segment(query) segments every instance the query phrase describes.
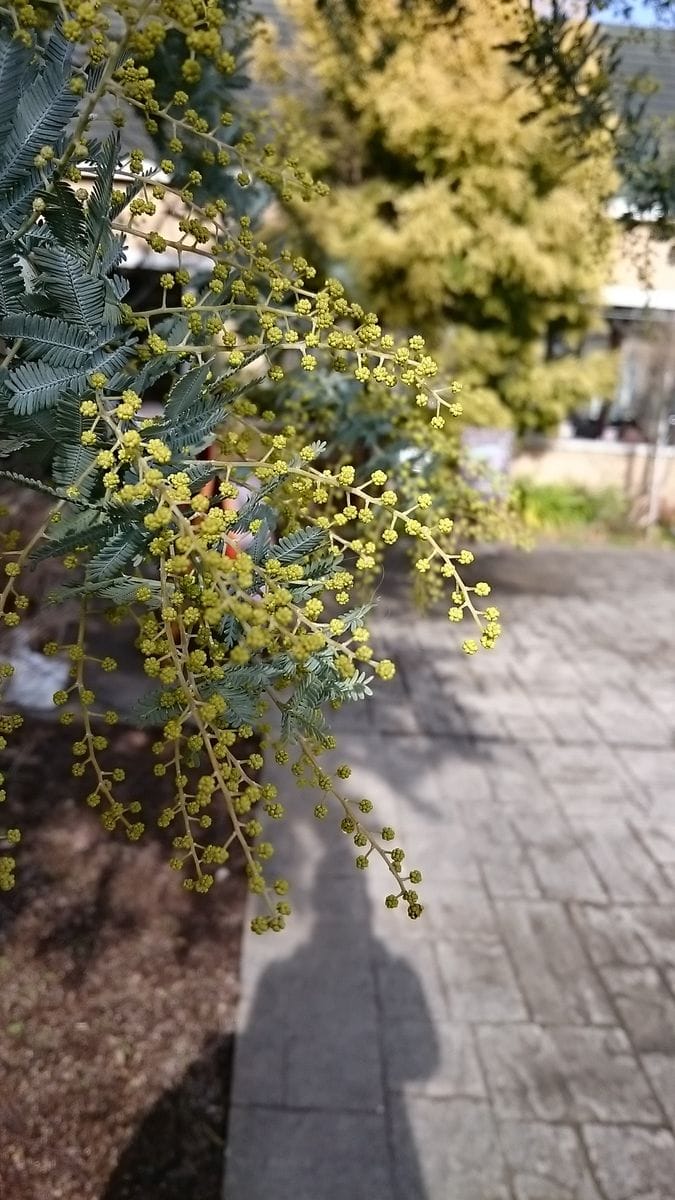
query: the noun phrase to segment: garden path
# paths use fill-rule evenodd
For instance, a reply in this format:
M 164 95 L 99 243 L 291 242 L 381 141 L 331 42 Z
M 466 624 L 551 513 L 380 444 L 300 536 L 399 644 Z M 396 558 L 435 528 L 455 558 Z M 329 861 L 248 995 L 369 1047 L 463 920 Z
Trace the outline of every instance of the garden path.
M 382 905 L 388 882 L 376 863 L 365 874 L 352 868 L 347 838 L 310 817 L 314 799 L 278 778 L 289 807 L 308 812 L 279 843 L 280 867 L 296 879 L 295 915 L 283 936 L 246 937 L 225 1191 L 227 1200 L 597 1200 L 673 1200 L 675 1178 L 675 554 L 655 551 L 552 548 L 528 555 L 509 551 L 486 555 L 482 569 L 503 612 L 505 631 L 499 649 L 468 660 L 456 649 L 457 629 L 441 617 L 414 616 L 402 592 L 380 601 L 376 649 L 398 661 L 398 677 L 369 704 L 339 715 L 340 760 L 351 763 L 354 795 L 371 797 L 379 822 L 394 825 L 411 864 L 425 873 L 419 892 L 427 910 L 417 923 Z

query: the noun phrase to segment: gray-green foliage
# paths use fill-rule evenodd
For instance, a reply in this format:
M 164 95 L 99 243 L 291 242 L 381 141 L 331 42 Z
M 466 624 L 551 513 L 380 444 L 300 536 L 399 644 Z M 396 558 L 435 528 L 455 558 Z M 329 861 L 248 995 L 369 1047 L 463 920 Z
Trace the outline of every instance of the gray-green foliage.
M 18 40 L 0 25 L 0 479 L 45 493 L 52 503 L 43 527 L 22 545 L 10 530 L 2 539 L 8 557 L 0 600 L 0 621 L 10 630 L 20 623 L 29 599 L 21 590 L 21 572 L 56 557 L 71 574 L 52 598 L 78 601 L 82 613 L 72 642 L 44 647 L 69 662 L 68 685 L 54 695 L 67 726 L 81 710 L 72 774 L 91 779 L 88 800 L 110 830 L 121 826 L 133 841 L 156 815 L 118 796 L 119 770 L 100 759 L 108 742 L 97 721 L 117 718 L 96 708 L 88 638 L 91 608 L 105 606 L 114 621 L 130 618 L 150 690 L 138 703 L 137 718 L 158 726 L 155 773 L 173 777 L 174 799 L 157 820 L 173 834 L 171 866 L 184 873 L 185 887 L 207 891 L 235 841 L 241 845 L 251 890 L 266 896 L 268 915 L 255 919 L 255 930 L 282 928 L 288 910 L 285 881 L 269 882 L 264 822 L 284 814 L 274 787 L 256 778 L 263 759 L 247 742 L 255 730 L 265 752 L 289 762 L 296 779 L 330 794 L 359 851 L 356 865 L 367 866 L 371 853 L 382 860 L 396 883 L 389 907 L 402 900 L 411 917 L 422 911 L 398 850 L 382 844 L 342 785 L 319 765 L 318 754 L 335 744 L 326 718 L 332 707 L 367 698 L 374 678 L 391 679 L 395 665 L 372 652 L 366 623 L 370 604 L 353 600 L 356 578 L 372 569 L 373 513 L 383 513 L 390 543 L 398 530 L 420 541 L 423 567 L 452 590 L 453 611 L 475 623 L 476 637 L 463 641 L 468 654 L 493 645 L 499 633 L 498 610 L 479 605 L 488 591 L 465 587 L 457 567 L 473 557 L 448 540 L 451 520 L 409 485 L 402 503 L 381 472 L 323 463 L 327 446 L 314 417 L 285 429 L 252 401 L 258 377 L 246 374 L 254 360 L 276 385 L 290 354 L 306 373 L 320 364 L 361 381 L 370 361 L 399 405 L 414 404 L 422 441 L 423 409 L 437 424 L 457 407 L 433 381 L 437 369 L 419 337 L 400 348 L 333 280 L 308 288 L 315 273 L 308 262 L 287 252 L 275 258 L 236 207 L 195 198 L 193 172 L 161 182 L 137 152 L 123 153 L 116 129 L 90 134 L 90 121 L 107 91 L 121 104 L 145 86 L 147 75 L 127 54 L 144 21 L 164 16 L 159 0 L 149 0 L 106 59 L 98 45 L 73 47 L 60 29 Z M 144 238 L 150 251 L 171 248 L 176 274 L 163 274 L 161 309 L 131 310 L 123 268 L 128 236 Z M 179 239 L 133 224 L 138 211 L 153 218 L 167 194 L 182 210 Z M 145 418 L 143 400 L 158 383 L 165 391 L 161 414 Z M 250 142 L 232 147 L 246 165 L 237 186 L 249 187 Z M 216 802 L 230 832 L 208 834 Z M 11 880 L 10 856 L 0 861 L 0 888 Z M 193 122 L 193 132 L 209 145 L 222 141 Z M 268 149 L 258 159 L 260 177 L 270 176 Z M 185 255 L 201 256 L 199 270 L 187 269 Z M 184 290 L 181 302 L 169 299 L 177 282 Z M 11 732 L 13 719 L 1 717 L 0 733 Z

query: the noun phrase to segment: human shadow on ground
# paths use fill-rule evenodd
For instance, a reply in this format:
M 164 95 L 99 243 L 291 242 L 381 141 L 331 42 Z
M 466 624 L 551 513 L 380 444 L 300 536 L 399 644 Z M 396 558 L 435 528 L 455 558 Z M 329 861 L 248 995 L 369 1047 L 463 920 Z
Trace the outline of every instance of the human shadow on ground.
M 266 943 L 255 979 L 244 980 L 252 995 L 243 997 L 244 1026 L 236 1044 L 231 1132 L 225 1181 L 224 1200 L 259 1200 L 270 1195 L 282 1200 L 428 1200 L 417 1150 L 405 1103 L 434 1071 L 440 1054 L 422 983 L 408 961 L 392 951 L 400 922 L 409 920 L 403 912 L 391 913 L 390 945 L 374 934 L 372 901 L 367 894 L 364 873 L 355 868 L 345 842 L 336 842 L 334 828 L 330 828 L 311 888 L 297 896 L 299 912 L 311 914 L 311 933 L 285 958 L 282 939 Z

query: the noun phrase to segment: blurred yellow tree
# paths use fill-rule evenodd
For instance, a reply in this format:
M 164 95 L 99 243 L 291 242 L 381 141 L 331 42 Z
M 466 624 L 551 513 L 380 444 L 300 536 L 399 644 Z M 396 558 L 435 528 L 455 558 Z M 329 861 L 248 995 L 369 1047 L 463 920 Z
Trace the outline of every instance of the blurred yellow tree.
M 594 318 L 599 286 L 606 277 L 613 230 L 605 205 L 615 186 L 610 133 L 593 127 L 571 144 L 560 135 L 561 111 L 536 104 L 532 84 L 511 62 L 508 45 L 519 36 L 523 5 L 499 0 L 279 0 L 294 25 L 295 60 L 303 64 L 285 91 L 286 136 L 297 155 L 331 183 L 331 194 L 302 207 L 301 224 L 335 272 L 342 270 L 363 303 L 378 310 L 391 327 L 421 329 L 442 364 L 462 381 L 465 416 L 470 423 L 515 424 L 518 429 L 551 428 L 571 408 L 593 395 L 612 395 L 614 366 L 611 354 L 575 355 Z

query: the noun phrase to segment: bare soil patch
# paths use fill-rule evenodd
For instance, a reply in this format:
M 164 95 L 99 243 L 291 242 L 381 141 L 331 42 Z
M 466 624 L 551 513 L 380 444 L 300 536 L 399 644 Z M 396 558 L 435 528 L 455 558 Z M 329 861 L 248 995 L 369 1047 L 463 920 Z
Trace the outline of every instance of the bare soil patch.
M 73 730 L 31 719 L 3 753 L 8 795 L 2 823 L 22 828 L 16 891 L 0 897 L 0 1195 L 12 1200 L 215 1200 L 220 1194 L 245 886 L 240 867 L 222 873 L 207 897 L 185 892 L 177 875 L 168 869 L 169 839 L 149 829 L 140 843 L 131 844 L 121 835 L 107 833 L 82 798 L 88 787 L 70 775 Z M 118 726 L 109 732 L 111 760 L 126 769 L 128 795 L 147 799 L 157 811 L 169 800 L 168 781 L 151 777 L 148 734 Z

